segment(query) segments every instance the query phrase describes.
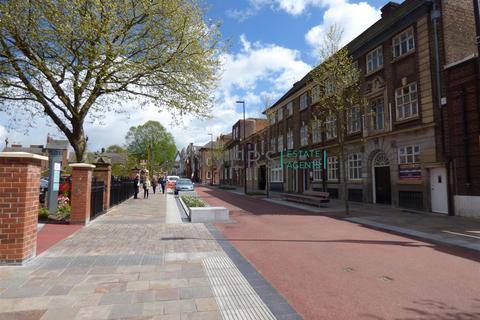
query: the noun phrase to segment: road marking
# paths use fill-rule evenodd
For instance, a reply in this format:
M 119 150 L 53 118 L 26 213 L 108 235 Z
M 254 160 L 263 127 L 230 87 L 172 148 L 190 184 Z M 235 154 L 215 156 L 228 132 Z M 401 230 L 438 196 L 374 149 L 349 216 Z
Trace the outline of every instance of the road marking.
M 480 237 L 472 235 L 465 234 L 456 232 L 449 231 L 447 230 L 443 230 L 443 232 L 451 234 L 458 235 L 462 236 L 469 237 L 477 239 L 480 239 Z

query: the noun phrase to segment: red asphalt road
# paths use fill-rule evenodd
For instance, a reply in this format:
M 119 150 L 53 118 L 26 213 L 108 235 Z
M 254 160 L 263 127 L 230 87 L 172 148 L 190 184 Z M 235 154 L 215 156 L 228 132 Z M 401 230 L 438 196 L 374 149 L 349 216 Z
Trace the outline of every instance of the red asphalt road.
M 45 224 L 42 229 L 38 232 L 37 237 L 37 256 L 60 241 L 66 238 L 83 227 L 79 225 L 73 225 L 51 224 Z
M 227 207 L 236 223 L 215 225 L 221 232 L 250 263 L 277 289 L 304 319 L 340 320 L 347 319 L 379 319 L 466 320 L 480 319 L 480 256 L 460 249 L 431 244 L 371 229 L 352 223 L 310 213 L 305 211 L 223 191 L 199 187 L 197 193 L 210 204 Z

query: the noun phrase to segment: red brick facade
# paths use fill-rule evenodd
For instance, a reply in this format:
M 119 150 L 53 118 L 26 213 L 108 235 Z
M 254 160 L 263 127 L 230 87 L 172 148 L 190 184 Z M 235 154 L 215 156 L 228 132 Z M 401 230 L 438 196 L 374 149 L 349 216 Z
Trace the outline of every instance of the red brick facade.
M 72 224 L 78 224 L 85 225 L 89 223 L 90 219 L 91 197 L 91 192 L 92 172 L 95 167 L 94 165 L 84 164 L 72 164 L 71 167 L 73 168 L 72 173 L 71 209 L 70 222 Z
M 104 190 L 103 203 L 103 209 L 105 210 L 109 209 L 110 205 L 110 201 L 111 179 L 111 165 L 109 164 L 96 164 L 96 168 L 94 170 L 93 175 L 97 180 L 102 181 L 103 181 L 105 186 Z
M 0 264 L 21 264 L 34 257 L 36 253 L 37 227 L 39 204 L 39 197 L 40 179 L 42 160 L 47 161 L 46 157 L 25 153 L 10 152 L 12 153 L 0 153 Z

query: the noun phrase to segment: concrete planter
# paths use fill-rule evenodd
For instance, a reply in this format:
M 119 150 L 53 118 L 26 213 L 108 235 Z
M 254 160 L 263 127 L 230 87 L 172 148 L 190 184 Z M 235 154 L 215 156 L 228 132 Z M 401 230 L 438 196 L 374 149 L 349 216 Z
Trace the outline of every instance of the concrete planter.
M 229 209 L 222 207 L 193 207 L 191 208 L 187 206 L 183 200 L 179 197 L 180 202 L 183 208 L 189 217 L 189 220 L 193 223 L 201 223 L 214 222 L 229 221 Z

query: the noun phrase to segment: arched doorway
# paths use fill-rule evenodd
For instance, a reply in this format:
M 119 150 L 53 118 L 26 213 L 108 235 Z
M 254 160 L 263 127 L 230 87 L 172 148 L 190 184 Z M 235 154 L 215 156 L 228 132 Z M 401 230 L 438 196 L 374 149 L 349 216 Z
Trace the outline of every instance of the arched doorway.
M 373 201 L 374 203 L 383 204 L 391 204 L 391 187 L 390 166 L 390 162 L 387 156 L 384 152 L 379 152 L 374 158 L 372 162 Z

